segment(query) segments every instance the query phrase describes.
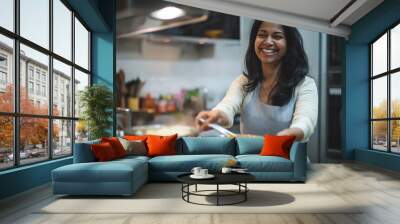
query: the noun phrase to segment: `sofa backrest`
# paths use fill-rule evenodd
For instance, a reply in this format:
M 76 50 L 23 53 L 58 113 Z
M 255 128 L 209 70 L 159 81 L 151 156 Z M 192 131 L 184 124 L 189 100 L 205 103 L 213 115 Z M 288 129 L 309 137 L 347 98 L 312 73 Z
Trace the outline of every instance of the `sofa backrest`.
M 77 163 L 94 162 L 96 161 L 94 155 L 91 150 L 91 145 L 94 144 L 99 144 L 100 142 L 100 140 L 92 140 L 94 141 L 90 141 L 79 143 L 75 143 L 74 148 L 73 159 L 73 163 Z
M 237 137 L 236 140 L 236 155 L 251 154 L 258 154 L 260 153 L 263 146 L 264 140 L 264 138 L 262 137 Z
M 183 137 L 177 140 L 177 154 L 186 154 L 190 155 L 201 154 L 220 154 L 235 155 L 235 142 L 234 138 L 222 137 Z

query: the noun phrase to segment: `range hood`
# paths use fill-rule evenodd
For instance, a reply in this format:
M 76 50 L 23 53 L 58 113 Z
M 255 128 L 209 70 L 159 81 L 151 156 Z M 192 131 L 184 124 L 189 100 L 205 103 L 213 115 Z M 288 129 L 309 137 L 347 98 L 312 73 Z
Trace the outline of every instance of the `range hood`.
M 195 38 L 208 38 L 239 39 L 239 25 L 240 21 L 239 17 L 192 7 L 173 3 L 167 1 L 157 0 L 121 0 L 117 2 L 117 38 L 121 39 L 134 38 L 141 38 L 149 35 L 163 37 L 184 37 Z M 154 18 L 154 12 L 168 8 L 173 8 L 173 7 L 184 12 L 181 16 L 173 19 L 164 20 L 158 18 Z

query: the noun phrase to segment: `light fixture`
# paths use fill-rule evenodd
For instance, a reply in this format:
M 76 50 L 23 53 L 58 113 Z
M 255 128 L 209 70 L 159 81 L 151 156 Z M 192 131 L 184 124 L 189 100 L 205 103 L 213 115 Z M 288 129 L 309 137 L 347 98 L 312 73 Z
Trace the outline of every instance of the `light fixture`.
M 185 11 L 179 8 L 172 6 L 168 6 L 161 9 L 155 11 L 150 14 L 153 17 L 157 19 L 164 20 L 169 20 L 177 18 L 185 15 L 186 14 Z

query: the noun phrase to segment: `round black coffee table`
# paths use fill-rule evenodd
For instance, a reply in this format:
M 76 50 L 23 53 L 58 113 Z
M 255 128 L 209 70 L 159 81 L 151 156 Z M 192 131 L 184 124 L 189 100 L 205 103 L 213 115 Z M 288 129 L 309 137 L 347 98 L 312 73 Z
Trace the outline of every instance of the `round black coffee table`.
M 246 184 L 255 180 L 255 178 L 253 175 L 246 173 L 231 173 L 225 174 L 219 173 L 213 174 L 215 177 L 211 179 L 194 179 L 190 177 L 191 173 L 187 174 L 178 175 L 177 180 L 182 183 L 182 199 L 187 202 L 190 203 L 202 205 L 217 205 L 217 206 L 238 204 L 247 200 L 247 193 L 249 190 Z M 197 203 L 190 200 L 190 196 L 216 197 L 216 204 L 207 204 Z M 241 196 L 239 200 L 229 203 L 220 203 L 221 197 L 231 197 L 234 196 Z M 216 185 L 216 190 L 198 190 L 196 185 Z M 238 186 L 237 190 L 228 190 L 220 189 L 220 185 L 234 185 Z M 194 191 L 190 191 L 190 186 L 194 186 L 192 185 L 196 186 Z M 206 194 L 204 193 L 215 192 L 215 194 Z

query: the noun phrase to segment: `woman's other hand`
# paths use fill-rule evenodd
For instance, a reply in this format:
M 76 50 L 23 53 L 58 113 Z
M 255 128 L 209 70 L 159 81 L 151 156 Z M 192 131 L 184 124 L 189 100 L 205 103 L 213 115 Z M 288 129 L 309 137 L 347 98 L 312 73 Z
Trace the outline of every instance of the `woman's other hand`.
M 221 124 L 220 123 L 220 122 L 223 118 L 221 111 L 217 110 L 213 110 L 209 111 L 202 111 L 197 115 L 195 119 L 196 127 L 201 131 L 207 130 L 209 129 L 208 124 L 215 123 Z
M 278 136 L 296 136 L 296 141 L 300 141 L 303 140 L 304 136 L 304 135 L 303 131 L 299 128 L 289 128 L 285 129 L 277 133 Z

